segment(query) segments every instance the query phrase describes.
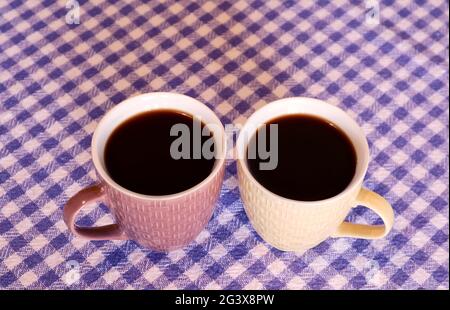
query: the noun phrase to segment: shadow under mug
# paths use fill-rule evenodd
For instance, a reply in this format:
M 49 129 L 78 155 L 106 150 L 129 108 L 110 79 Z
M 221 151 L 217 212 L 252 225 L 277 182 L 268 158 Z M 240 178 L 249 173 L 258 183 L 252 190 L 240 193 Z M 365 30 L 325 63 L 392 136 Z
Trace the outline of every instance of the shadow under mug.
M 317 245 L 329 237 L 351 237 L 369 239 L 375 239 L 385 237 L 392 227 L 394 219 L 394 212 L 389 203 L 382 196 L 361 187 L 368 167 L 369 159 L 369 148 L 363 131 L 354 120 L 342 110 L 325 102 L 316 99 L 299 97 L 278 100 L 268 104 L 255 112 L 249 118 L 241 130 L 238 138 L 236 147 L 238 160 L 238 168 L 239 188 L 246 212 L 254 228 L 265 241 L 280 250 L 302 252 Z M 263 187 L 253 176 L 247 167 L 246 152 L 249 140 L 260 126 L 272 119 L 282 116 L 294 114 L 303 114 L 316 116 L 330 121 L 342 129 L 350 139 L 355 148 L 357 156 L 356 171 L 352 180 L 345 190 L 333 197 L 318 201 L 298 201 L 282 197 Z M 351 208 L 358 205 L 364 205 L 379 215 L 383 221 L 385 225 L 366 225 L 343 222 Z
M 211 217 L 218 198 L 223 180 L 226 146 L 225 132 L 222 123 L 212 110 L 200 102 L 190 97 L 179 94 L 161 92 L 144 94 L 125 100 L 107 112 L 98 125 L 94 133 L 91 147 L 94 166 L 100 182 L 80 191 L 68 201 L 64 208 L 64 220 L 72 233 L 79 237 L 92 240 L 120 240 L 131 239 L 146 247 L 161 251 L 168 251 L 182 247 L 193 241 L 205 226 Z M 152 196 L 139 194 L 126 189 L 115 182 L 107 173 L 104 161 L 104 149 L 108 138 L 115 128 L 129 118 L 137 114 L 158 109 L 167 109 L 181 111 L 196 117 L 206 124 L 213 124 L 215 129 L 213 137 L 217 146 L 215 163 L 212 171 L 209 176 L 200 183 L 189 189 L 175 194 L 160 196 Z M 107 204 L 117 223 L 98 227 L 80 227 L 75 224 L 76 215 L 85 205 L 99 201 Z

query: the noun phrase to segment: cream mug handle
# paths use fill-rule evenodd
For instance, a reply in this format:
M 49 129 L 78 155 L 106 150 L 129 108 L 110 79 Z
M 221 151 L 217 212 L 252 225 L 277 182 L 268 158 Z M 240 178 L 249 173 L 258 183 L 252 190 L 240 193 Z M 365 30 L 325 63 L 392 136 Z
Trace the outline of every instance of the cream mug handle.
M 72 233 L 78 237 L 91 240 L 124 240 L 128 239 L 124 232 L 118 224 L 113 224 L 96 227 L 80 227 L 75 224 L 75 218 L 79 211 L 86 205 L 99 201 L 104 201 L 105 197 L 104 184 L 95 184 L 97 185 L 90 186 L 80 191 L 71 198 L 64 207 L 63 216 L 64 221 Z
M 356 205 L 363 205 L 370 209 L 380 216 L 384 223 L 384 225 L 372 225 L 356 224 L 348 222 L 343 222 L 332 236 L 333 237 L 348 237 L 368 239 L 378 239 L 386 236 L 392 228 L 394 220 L 394 213 L 391 205 L 383 197 L 376 193 L 367 189 L 362 188 L 359 193 L 356 199 Z

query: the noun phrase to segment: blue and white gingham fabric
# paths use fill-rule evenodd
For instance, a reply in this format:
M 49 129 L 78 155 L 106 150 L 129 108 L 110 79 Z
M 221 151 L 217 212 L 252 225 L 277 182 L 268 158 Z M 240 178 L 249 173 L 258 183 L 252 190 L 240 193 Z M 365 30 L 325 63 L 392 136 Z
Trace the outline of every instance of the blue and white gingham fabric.
M 34 1 L 0 0 L 0 289 L 101 289 L 418 289 L 449 289 L 448 128 L 448 3 L 443 0 L 395 1 L 391 0 L 313 1 L 172 1 L 102 0 Z M 387 238 L 381 240 L 329 239 L 303 255 L 278 251 L 261 240 L 248 221 L 238 193 L 235 164 L 229 161 L 220 200 L 209 224 L 193 243 L 181 250 L 165 254 L 144 249 L 132 241 L 117 242 L 80 240 L 70 235 L 62 219 L 62 209 L 67 200 L 78 191 L 96 181 L 90 154 L 90 141 L 96 125 L 107 110 L 130 96 L 153 91 L 172 91 L 195 97 L 214 109 L 224 123 L 243 123 L 252 112 L 270 101 L 291 96 L 316 97 L 343 108 L 361 125 L 368 137 L 372 159 L 364 185 L 384 196 L 393 204 L 396 215 L 394 228 Z M 80 224 L 95 225 L 113 221 L 103 205 L 88 208 L 80 219 Z M 377 216 L 359 206 L 348 217 L 362 223 L 377 223 Z M 65 17 L 76 1 L 79 6 L 80 24 L 67 24 Z M 370 10 L 366 2 L 380 10 Z

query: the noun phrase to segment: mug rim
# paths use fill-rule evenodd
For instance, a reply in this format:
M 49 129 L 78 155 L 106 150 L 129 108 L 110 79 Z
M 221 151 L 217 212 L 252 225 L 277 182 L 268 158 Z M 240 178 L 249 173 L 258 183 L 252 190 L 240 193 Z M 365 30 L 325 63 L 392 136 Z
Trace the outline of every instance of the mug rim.
M 241 129 L 236 143 L 237 155 L 237 161 L 246 177 L 253 181 L 261 190 L 270 196 L 283 201 L 296 204 L 307 205 L 321 205 L 334 202 L 347 195 L 357 186 L 361 186 L 368 168 L 370 151 L 365 133 L 359 124 L 342 109 L 336 106 L 319 99 L 307 97 L 289 97 L 276 100 L 268 103 L 251 114 Z M 342 114 L 346 119 L 356 130 L 356 134 L 363 138 L 364 143 L 363 147 L 364 149 L 363 154 L 359 154 L 356 149 L 354 139 L 351 138 L 347 132 L 342 129 L 339 125 L 320 114 L 304 113 L 291 113 L 287 112 L 271 117 L 267 118 L 266 122 L 281 116 L 299 114 L 319 116 L 326 120 L 331 122 L 340 128 L 348 137 L 352 143 L 356 153 L 357 160 L 362 159 L 362 167 L 359 172 L 355 171 L 352 179 L 345 189 L 333 196 L 325 199 L 311 201 L 297 200 L 281 196 L 271 191 L 262 185 L 249 171 L 245 154 L 241 157 L 241 148 L 247 148 L 248 142 L 244 141 L 244 129 L 253 126 L 257 130 L 264 123 L 255 123 L 255 119 L 258 115 L 275 106 L 289 104 L 298 104 L 319 105 L 336 111 Z M 282 108 L 287 108 L 287 105 Z
M 186 95 L 172 92 L 150 92 L 130 97 L 122 101 L 107 111 L 95 128 L 91 144 L 91 154 L 93 163 L 96 170 L 104 182 L 115 189 L 128 196 L 148 201 L 177 199 L 183 196 L 189 195 L 209 183 L 215 178 L 222 168 L 225 162 L 225 157 L 227 146 L 227 140 L 225 136 L 225 130 L 222 123 L 214 111 L 205 104 L 196 99 Z M 144 99 L 152 100 L 156 97 L 161 97 L 162 95 L 171 99 L 189 101 L 193 103 L 202 105 L 212 117 L 216 125 L 219 125 L 222 135 L 223 141 L 219 141 L 213 136 L 216 143 L 222 143 L 222 154 L 216 157 L 214 167 L 208 176 L 199 183 L 185 190 L 176 193 L 165 195 L 147 195 L 135 192 L 128 189 L 115 182 L 100 162 L 100 157 L 105 155 L 99 154 L 98 145 L 99 134 L 100 129 L 107 123 L 110 116 L 124 105 L 136 101 Z M 113 127 L 108 133 L 108 138 L 115 129 L 126 120 L 126 119 Z M 127 119 L 144 112 L 144 109 L 130 115 Z M 160 110 L 167 109 L 167 107 L 159 105 L 153 110 Z M 179 111 L 190 113 L 181 109 Z

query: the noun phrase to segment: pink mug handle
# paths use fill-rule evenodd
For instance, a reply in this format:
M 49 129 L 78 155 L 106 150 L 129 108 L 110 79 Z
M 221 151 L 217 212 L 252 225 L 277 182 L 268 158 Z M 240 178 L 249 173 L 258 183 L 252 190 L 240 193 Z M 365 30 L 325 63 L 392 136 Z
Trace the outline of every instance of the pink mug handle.
M 79 211 L 85 206 L 90 203 L 98 201 L 104 201 L 105 197 L 104 184 L 98 184 L 86 188 L 80 191 L 71 198 L 64 207 L 63 216 L 64 221 L 72 233 L 78 237 L 91 240 L 124 240 L 128 239 L 126 235 L 117 223 L 98 227 L 80 227 L 75 224 L 75 218 Z

